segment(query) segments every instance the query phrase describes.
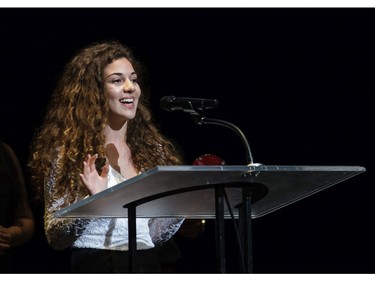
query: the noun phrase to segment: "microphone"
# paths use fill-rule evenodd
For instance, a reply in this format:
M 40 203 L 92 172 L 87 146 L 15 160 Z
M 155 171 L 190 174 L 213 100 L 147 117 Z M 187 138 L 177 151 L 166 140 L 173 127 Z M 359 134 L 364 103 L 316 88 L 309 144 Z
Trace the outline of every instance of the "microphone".
M 218 104 L 218 100 L 214 99 L 191 98 L 185 97 L 165 96 L 160 99 L 160 107 L 165 110 L 168 111 L 173 111 L 180 110 L 191 113 L 195 113 L 199 111 L 203 112 L 207 110 L 214 109 Z

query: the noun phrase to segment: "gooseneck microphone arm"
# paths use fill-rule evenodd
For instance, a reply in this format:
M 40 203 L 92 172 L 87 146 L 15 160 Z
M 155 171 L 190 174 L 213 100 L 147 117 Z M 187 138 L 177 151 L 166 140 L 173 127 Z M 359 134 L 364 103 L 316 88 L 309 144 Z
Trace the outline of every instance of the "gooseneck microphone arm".
M 246 153 L 246 157 L 248 165 L 253 165 L 253 159 L 252 155 L 248 141 L 246 137 L 240 129 L 240 128 L 235 125 L 232 123 L 222 120 L 217 119 L 207 118 L 201 115 L 199 119 L 196 114 L 193 115 L 194 119 L 196 123 L 197 124 L 201 125 L 210 124 L 220 125 L 231 129 L 236 132 L 241 139 L 242 142 L 245 147 Z

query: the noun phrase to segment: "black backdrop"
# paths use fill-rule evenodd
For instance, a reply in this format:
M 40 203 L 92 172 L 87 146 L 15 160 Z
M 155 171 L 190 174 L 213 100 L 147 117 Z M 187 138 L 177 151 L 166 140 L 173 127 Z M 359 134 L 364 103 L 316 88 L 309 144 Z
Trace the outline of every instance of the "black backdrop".
M 363 166 L 367 169 L 365 173 L 261 218 L 253 220 L 254 268 L 255 273 L 374 273 L 373 186 L 369 184 L 372 176 L 373 134 L 370 97 L 374 92 L 374 46 L 375 9 L 368 8 L 168 8 L 0 8 L 0 63 L 2 136 L 14 147 L 25 167 L 28 156 L 28 147 L 35 129 L 40 124 L 46 105 L 64 65 L 77 49 L 97 40 L 118 39 L 132 47 L 148 68 L 152 105 L 155 116 L 163 131 L 181 145 L 189 162 L 205 153 L 214 153 L 225 159 L 228 165 L 246 164 L 245 151 L 237 135 L 225 127 L 196 125 L 186 113 L 180 112 L 169 113 L 160 109 L 158 104 L 161 97 L 168 95 L 219 99 L 219 106 L 208 116 L 231 122 L 241 128 L 249 140 L 255 161 L 269 165 L 334 165 Z M 68 268 L 68 253 L 54 251 L 45 243 L 40 206 L 34 206 L 37 218 L 37 233 L 31 241 L 18 249 L 18 272 L 65 272 Z M 183 256 L 175 268 L 175 272 L 215 272 L 214 221 L 208 221 L 206 229 L 197 239 L 187 239 L 176 236 L 175 241 Z M 227 228 L 228 234 L 228 271 L 236 271 L 238 254 L 230 223 Z

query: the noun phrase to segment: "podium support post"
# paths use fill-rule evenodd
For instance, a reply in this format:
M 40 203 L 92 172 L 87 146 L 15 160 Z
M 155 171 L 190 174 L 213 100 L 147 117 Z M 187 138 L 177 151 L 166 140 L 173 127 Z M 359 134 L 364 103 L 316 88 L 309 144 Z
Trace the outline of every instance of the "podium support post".
M 246 188 L 242 188 L 242 205 L 240 213 L 240 222 L 242 225 L 241 230 L 242 228 L 242 244 L 244 264 L 242 265 L 246 268 L 243 269 L 245 273 L 252 273 L 253 271 L 252 243 L 252 238 L 251 215 L 251 194 L 250 190 Z
M 131 204 L 127 207 L 128 211 L 128 230 L 129 260 L 129 269 L 130 273 L 132 273 L 136 272 L 136 262 L 137 264 L 136 255 L 137 246 L 136 235 L 136 206 L 135 204 Z
M 225 256 L 225 251 L 224 218 L 224 188 L 218 186 L 215 190 L 215 215 L 216 219 L 215 224 L 216 247 L 217 263 L 217 269 L 219 273 L 226 273 Z

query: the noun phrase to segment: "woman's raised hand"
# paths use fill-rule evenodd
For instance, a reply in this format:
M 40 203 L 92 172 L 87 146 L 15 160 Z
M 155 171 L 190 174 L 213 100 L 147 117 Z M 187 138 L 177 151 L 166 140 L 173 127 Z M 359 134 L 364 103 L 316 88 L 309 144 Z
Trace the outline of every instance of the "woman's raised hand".
M 89 153 L 86 159 L 83 163 L 83 171 L 81 175 L 80 173 L 80 176 L 83 182 L 91 195 L 93 195 L 102 191 L 106 189 L 107 187 L 108 181 L 108 177 L 109 165 L 108 163 L 103 167 L 100 176 L 96 168 L 95 163 L 98 157 L 98 155 L 96 154 L 92 156 Z

